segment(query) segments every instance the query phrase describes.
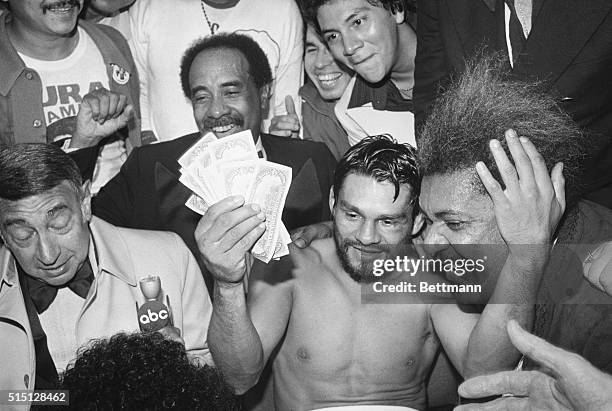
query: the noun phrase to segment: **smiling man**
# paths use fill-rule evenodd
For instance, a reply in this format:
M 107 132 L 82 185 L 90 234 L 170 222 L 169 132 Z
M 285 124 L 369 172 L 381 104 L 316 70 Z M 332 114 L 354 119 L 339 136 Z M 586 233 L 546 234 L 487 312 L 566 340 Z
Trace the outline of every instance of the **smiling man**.
M 348 133 L 351 146 L 367 135 L 387 133 L 391 134 L 400 141 L 415 145 L 412 93 L 414 82 L 414 60 L 416 53 L 416 33 L 407 20 L 409 11 L 413 9 L 408 0 L 305 0 L 307 15 L 318 23 L 322 36 L 335 58 L 357 73 L 336 106 L 336 113 L 341 123 Z
M 91 216 L 89 182 L 83 183 L 75 163 L 56 146 L 44 144 L 22 144 L 0 148 L 0 234 L 3 243 L 0 247 L 0 343 L 3 349 L 0 355 L 0 389 L 26 390 L 55 388 L 69 361 L 75 357 L 77 348 L 93 338 L 107 337 L 121 331 L 139 331 L 143 322 L 136 308 L 148 301 L 138 282 L 151 276 L 159 277 L 164 300 L 171 313 L 171 326 L 160 324 L 164 335 L 183 342 L 187 351 L 211 363 L 206 342 L 207 324 L 211 314 L 210 299 L 194 257 L 176 234 L 118 228 Z
M 248 300 L 245 291 L 245 253 L 261 234 L 256 216 L 239 209 L 240 199 L 229 198 L 211 207 L 200 223 L 196 233 L 202 249 L 208 251 L 208 262 L 215 279 L 213 311 L 208 340 L 216 363 L 230 384 L 240 393 L 255 385 L 268 361 L 272 362 L 277 409 L 306 410 L 340 408 L 359 410 L 364 404 L 377 410 L 425 409 L 426 405 L 426 381 L 437 352 L 442 346 L 463 377 L 514 367 L 519 355 L 509 341 L 503 324 L 512 318 L 527 326 L 531 325 L 533 292 L 525 292 L 523 288 L 539 280 L 539 272 L 546 255 L 511 254 L 503 268 L 491 302 L 480 315 L 466 311 L 453 302 L 446 304 L 430 304 L 415 295 L 395 305 L 391 299 L 381 304 L 366 304 L 363 293 L 377 278 L 373 270 L 374 260 L 394 258 L 394 249 L 408 244 L 422 224 L 414 218 L 420 182 L 415 150 L 408 145 L 398 144 L 385 136 L 374 136 L 363 140 L 351 148 L 339 162 L 329 203 L 333 216 L 333 238 L 314 241 L 308 248 L 300 249 L 291 245 L 289 255 L 268 265 L 255 263 L 248 279 Z M 503 210 L 495 213 L 498 220 L 529 226 L 524 232 L 505 231 L 502 235 L 511 244 L 521 244 L 537 238 L 546 243 L 560 216 L 554 194 L 564 195 L 554 189 L 550 177 L 537 180 L 548 203 L 524 202 L 525 213 L 518 215 Z M 520 171 L 541 172 L 541 165 L 521 160 Z M 512 141 L 515 157 L 532 151 L 530 146 Z M 534 224 L 529 218 L 536 213 L 545 217 L 545 222 Z M 387 279 L 402 279 L 402 274 L 388 272 Z M 509 161 L 503 153 L 496 152 L 501 161 Z M 512 180 L 513 168 L 503 176 Z M 560 175 L 558 170 L 552 181 L 556 183 Z
M 84 0 L 1 0 L 9 6 L 0 19 L 0 143 L 8 144 L 23 143 L 52 143 L 62 146 L 77 162 L 85 177 L 92 180 L 93 193 L 116 174 L 131 148 L 142 144 L 140 132 L 138 80 L 134 61 L 124 38 L 114 29 L 79 20 L 78 16 L 83 7 Z M 88 147 L 95 147 L 104 139 L 100 155 L 97 149 L 83 150 Z
M 183 91 L 192 104 L 193 116 L 200 132 L 166 142 L 137 149 L 129 158 L 119 174 L 103 188 L 94 201 L 94 214 L 116 225 L 135 228 L 168 230 L 178 233 L 197 258 L 208 285 L 212 288 L 212 279 L 204 264 L 205 255 L 201 254 L 196 243 L 194 232 L 201 216 L 184 205 L 192 192 L 181 183 L 178 160 L 186 150 L 208 132 L 213 132 L 219 139 L 244 130 L 250 130 L 261 157 L 292 168 L 292 181 L 285 203 L 282 219 L 288 230 L 329 219 L 329 210 L 325 204 L 332 182 L 332 176 L 335 160 L 324 144 L 268 135 L 260 132 L 260 123 L 269 103 L 269 93 L 272 77 L 268 59 L 259 44 L 244 34 L 220 34 L 199 40 L 184 54 L 180 75 Z

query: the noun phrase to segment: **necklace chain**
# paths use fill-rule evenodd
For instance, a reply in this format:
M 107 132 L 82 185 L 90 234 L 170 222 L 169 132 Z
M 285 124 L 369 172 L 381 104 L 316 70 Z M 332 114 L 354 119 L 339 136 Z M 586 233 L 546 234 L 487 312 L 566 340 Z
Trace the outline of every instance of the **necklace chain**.
M 219 24 L 217 23 L 211 23 L 206 11 L 204 0 L 201 0 L 201 8 L 204 15 L 206 21 L 210 30 L 211 35 L 214 35 L 219 28 Z

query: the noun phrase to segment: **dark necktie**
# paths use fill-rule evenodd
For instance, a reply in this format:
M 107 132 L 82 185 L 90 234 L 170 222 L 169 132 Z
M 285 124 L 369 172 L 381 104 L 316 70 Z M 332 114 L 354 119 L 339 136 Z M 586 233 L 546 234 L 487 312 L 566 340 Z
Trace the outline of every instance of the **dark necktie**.
M 514 4 L 514 0 L 504 0 L 510 9 L 509 32 L 510 41 L 512 49 L 513 63 L 515 66 L 518 58 L 524 47 L 526 40 L 522 26 L 517 14 L 516 9 Z
M 40 314 L 46 310 L 54 300 L 57 294 L 59 288 L 67 287 L 82 298 L 85 298 L 94 279 L 92 268 L 88 258 L 71 281 L 62 287 L 55 287 L 37 280 L 29 276 L 26 276 L 30 297 L 36 308 L 37 313 Z

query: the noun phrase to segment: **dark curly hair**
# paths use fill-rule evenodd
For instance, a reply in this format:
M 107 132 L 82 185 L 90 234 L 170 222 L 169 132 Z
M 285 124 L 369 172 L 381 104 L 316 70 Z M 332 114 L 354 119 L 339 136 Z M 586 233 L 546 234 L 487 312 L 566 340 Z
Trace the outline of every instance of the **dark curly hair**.
M 507 64 L 504 56 L 482 52 L 469 62 L 463 74 L 451 81 L 450 85 L 435 104 L 430 115 L 423 126 L 418 142 L 421 172 L 423 176 L 468 171 L 477 190 L 484 195 L 486 191 L 475 171 L 475 164 L 482 160 L 498 181 L 503 184 L 489 147 L 490 139 L 498 139 L 508 152 L 503 133 L 511 127 L 521 136 L 528 137 L 543 157 L 549 170 L 558 162 L 564 162 L 563 174 L 565 179 L 567 210 L 571 209 L 582 196 L 584 165 L 598 144 L 601 138 L 581 130 L 568 114 L 561 110 L 554 98 L 542 90 L 543 84 L 522 82 L 513 79 L 507 69 Z
M 408 144 L 399 144 L 389 135 L 368 136 L 349 149 L 340 160 L 335 169 L 333 190 L 335 198 L 338 198 L 339 192 L 346 178 L 350 173 L 372 177 L 379 182 L 388 182 L 395 185 L 395 200 L 399 194 L 400 185 L 407 184 L 411 186 L 413 198 L 417 197 L 420 191 L 420 177 L 418 169 L 416 149 Z
M 69 390 L 69 409 L 84 411 L 93 410 L 164 410 L 168 409 L 181 410 L 220 410 L 226 411 L 240 410 L 238 399 L 216 369 L 205 365 L 194 364 L 189 358 L 182 344 L 166 339 L 159 333 L 131 334 L 119 333 L 108 339 L 93 340 L 90 344 L 81 348 L 75 362 L 70 364 L 61 382 L 61 389 Z
M 373 6 L 381 6 L 385 9 L 391 11 L 392 13 L 401 12 L 405 12 L 407 15 L 409 12 L 416 13 L 416 0 L 365 0 Z M 317 22 L 317 12 L 320 7 L 335 0 L 296 0 L 302 12 L 304 19 L 314 24 L 317 29 L 319 29 Z
M 273 80 L 272 73 L 268 59 L 265 53 L 256 41 L 247 35 L 236 33 L 224 33 L 216 35 L 208 36 L 197 40 L 187 49 L 182 58 L 180 69 L 180 74 L 181 84 L 183 92 L 188 99 L 191 99 L 191 89 L 189 81 L 189 75 L 193 62 L 198 55 L 204 51 L 215 49 L 224 49 L 235 50 L 241 53 L 247 59 L 249 66 L 249 74 L 253 79 L 255 86 L 259 89 Z

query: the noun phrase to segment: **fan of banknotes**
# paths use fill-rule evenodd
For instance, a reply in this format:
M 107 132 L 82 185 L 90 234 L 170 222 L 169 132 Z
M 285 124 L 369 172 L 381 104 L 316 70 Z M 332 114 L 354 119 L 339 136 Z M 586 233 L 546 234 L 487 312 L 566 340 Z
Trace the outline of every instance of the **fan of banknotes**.
M 283 209 L 292 178 L 291 168 L 259 158 L 250 129 L 218 140 L 213 133 L 206 134 L 191 147 L 179 160 L 181 176 L 179 181 L 193 192 L 185 205 L 202 216 L 210 206 L 228 196 L 239 195 L 244 196 L 246 204 L 258 204 L 266 217 L 266 230 L 250 251 L 254 257 L 266 263 L 273 259 L 277 259 L 289 253 L 287 245 L 291 242 L 290 236 L 281 219 Z

